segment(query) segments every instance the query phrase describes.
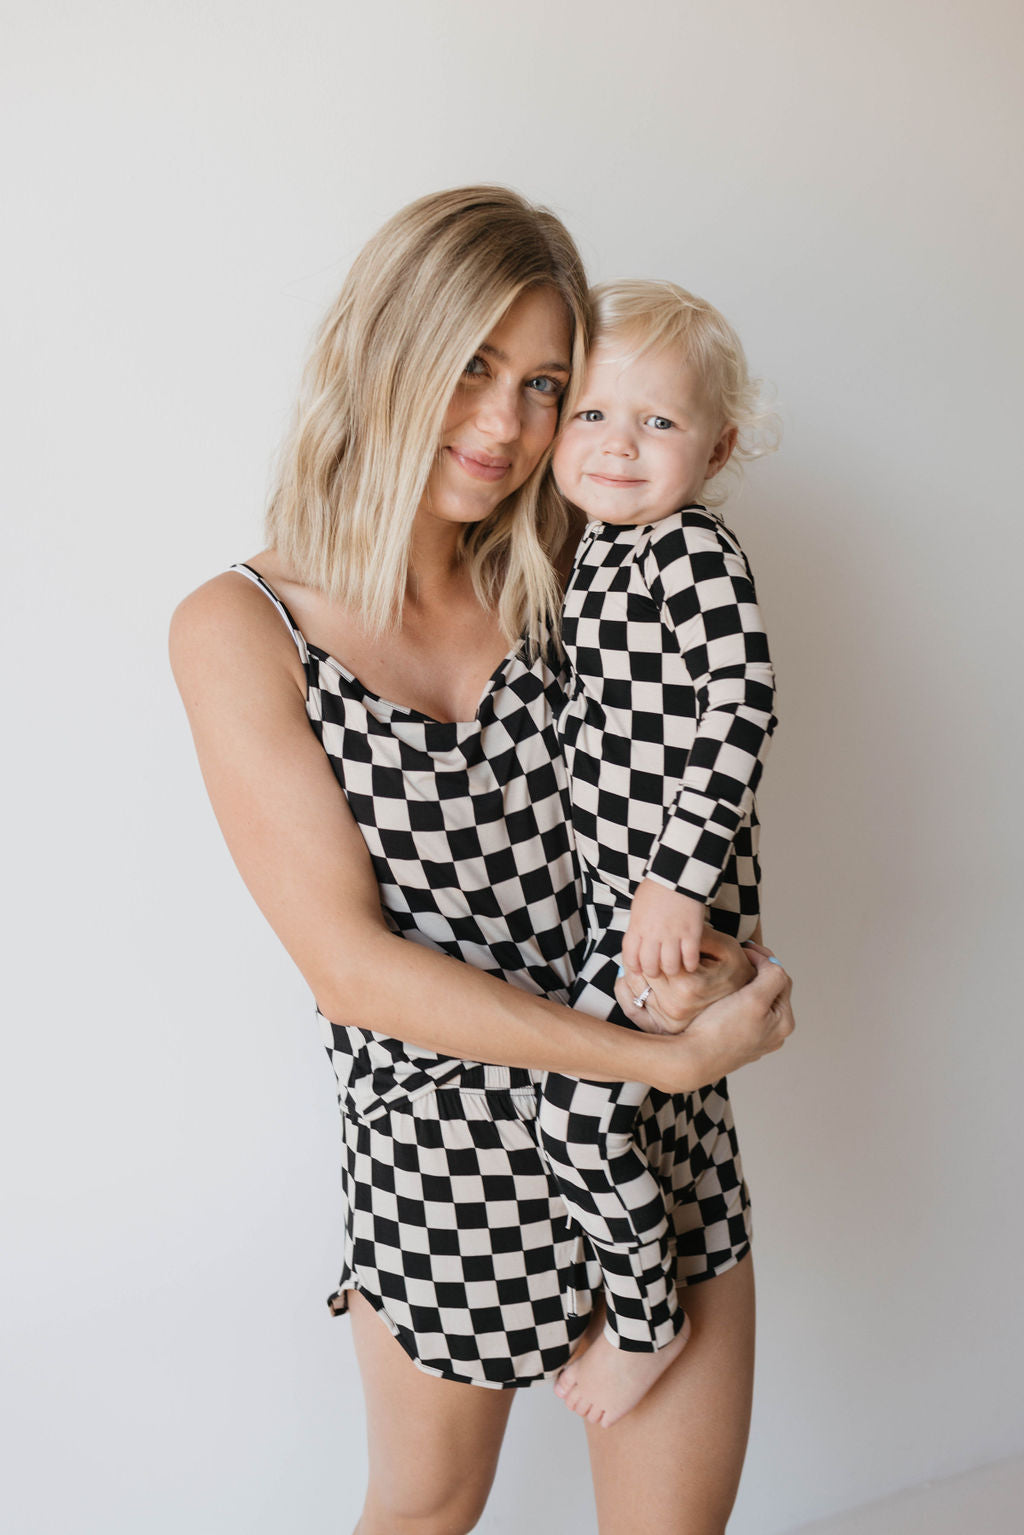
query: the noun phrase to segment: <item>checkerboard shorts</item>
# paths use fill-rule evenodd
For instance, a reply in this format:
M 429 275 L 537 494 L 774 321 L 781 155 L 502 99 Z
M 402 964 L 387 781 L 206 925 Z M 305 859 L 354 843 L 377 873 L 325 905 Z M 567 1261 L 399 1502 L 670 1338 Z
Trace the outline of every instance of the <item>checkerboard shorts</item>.
M 341 1279 L 328 1304 L 335 1315 L 347 1310 L 347 1292 L 356 1288 L 366 1297 L 415 1364 L 429 1375 L 500 1389 L 531 1384 L 557 1372 L 570 1356 L 602 1291 L 601 1271 L 585 1238 L 572 1224 L 539 1148 L 536 1122 L 540 1074 L 517 1068 L 467 1065 L 457 1079 L 365 1120 L 343 1103 L 345 1250 Z M 664 1188 L 680 1285 L 698 1283 L 730 1268 L 750 1250 L 749 1204 L 724 1080 L 693 1094 L 670 1096 L 653 1090 L 639 1112 L 637 1139 Z

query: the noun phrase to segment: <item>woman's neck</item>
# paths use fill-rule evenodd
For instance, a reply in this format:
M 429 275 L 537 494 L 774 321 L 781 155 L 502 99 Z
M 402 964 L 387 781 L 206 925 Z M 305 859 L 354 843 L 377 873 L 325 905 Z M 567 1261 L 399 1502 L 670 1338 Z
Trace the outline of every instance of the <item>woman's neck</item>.
M 465 561 L 461 551 L 462 526 L 436 518 L 421 509 L 412 528 L 409 550 L 406 603 L 420 609 L 447 604 L 471 586 Z

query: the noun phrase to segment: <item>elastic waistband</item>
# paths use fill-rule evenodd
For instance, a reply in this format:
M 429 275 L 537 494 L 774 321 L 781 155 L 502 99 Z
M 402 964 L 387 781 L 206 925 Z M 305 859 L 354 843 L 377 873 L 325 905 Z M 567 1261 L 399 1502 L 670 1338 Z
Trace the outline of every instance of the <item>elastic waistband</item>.
M 339 1105 L 347 1118 L 364 1123 L 372 1123 L 393 1114 L 409 1114 L 421 1117 L 438 1117 L 438 1100 L 445 1100 L 450 1106 L 457 1098 L 477 1099 L 483 1102 L 491 1095 L 523 1103 L 534 1102 L 544 1073 L 523 1068 L 474 1063 L 468 1063 L 457 1068 L 453 1073 L 414 1092 L 404 1093 L 399 1089 L 369 1101 L 346 1090 L 339 1095 Z
M 533 1091 L 542 1077 L 542 1073 L 523 1068 L 476 1063 L 465 1067 L 439 1085 L 439 1090 L 453 1090 L 464 1092 L 517 1091 Z

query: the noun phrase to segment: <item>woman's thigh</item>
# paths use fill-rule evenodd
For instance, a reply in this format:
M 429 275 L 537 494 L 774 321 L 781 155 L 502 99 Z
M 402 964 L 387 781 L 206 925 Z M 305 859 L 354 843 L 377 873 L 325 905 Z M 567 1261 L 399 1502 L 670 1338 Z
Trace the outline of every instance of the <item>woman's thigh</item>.
M 754 1285 L 752 1260 L 747 1257 L 724 1274 L 682 1291 L 681 1300 L 693 1323 L 692 1338 L 683 1353 L 636 1408 L 609 1430 L 588 1425 L 588 1439 L 601 1535 L 631 1535 L 638 1529 L 656 1529 L 660 1535 L 723 1535 L 738 1489 L 749 1429 L 754 1361 Z
M 355 1345 L 365 1394 L 369 1456 L 369 1482 L 365 1507 L 357 1529 L 358 1535 L 456 1535 L 472 1529 L 482 1513 L 494 1476 L 514 1390 L 493 1390 L 430 1376 L 416 1367 L 363 1295 L 352 1291 L 348 1298 Z

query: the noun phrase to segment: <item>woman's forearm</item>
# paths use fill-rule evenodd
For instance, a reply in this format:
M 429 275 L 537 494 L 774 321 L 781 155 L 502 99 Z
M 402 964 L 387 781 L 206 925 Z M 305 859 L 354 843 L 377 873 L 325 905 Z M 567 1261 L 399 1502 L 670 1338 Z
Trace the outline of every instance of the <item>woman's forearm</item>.
M 699 1055 L 684 1037 L 644 1035 L 528 992 L 464 963 L 383 930 L 363 942 L 340 976 L 317 987 L 319 1009 L 335 1024 L 353 1024 L 441 1054 L 489 1063 L 558 1072 L 591 1079 L 644 1081 L 665 1091 L 689 1091 L 701 1085 Z

